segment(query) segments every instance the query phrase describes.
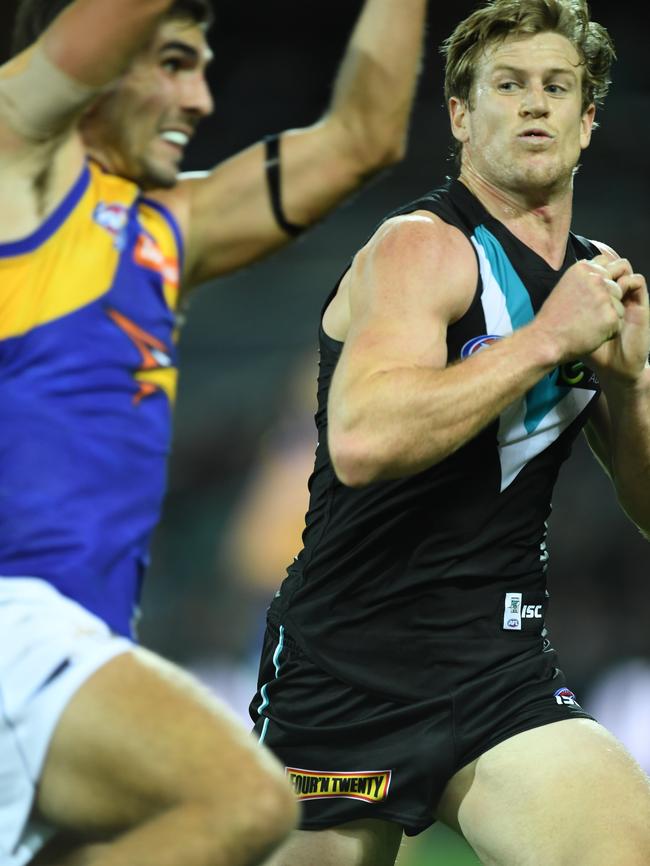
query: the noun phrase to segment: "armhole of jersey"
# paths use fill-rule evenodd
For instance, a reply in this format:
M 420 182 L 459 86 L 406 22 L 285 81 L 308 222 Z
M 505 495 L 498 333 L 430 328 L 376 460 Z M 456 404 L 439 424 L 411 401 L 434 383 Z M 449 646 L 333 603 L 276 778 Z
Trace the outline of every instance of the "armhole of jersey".
M 28 236 L 19 240 L 4 243 L 0 243 L 0 258 L 8 258 L 33 252 L 51 238 L 65 222 L 78 204 L 88 188 L 90 181 L 90 169 L 85 161 L 80 175 L 64 198 L 60 203 L 35 232 Z
M 159 213 L 165 220 L 171 229 L 176 242 L 179 262 L 179 273 L 182 274 L 184 270 L 184 264 L 185 246 L 183 236 L 177 219 L 171 210 L 156 200 L 148 197 L 141 197 L 141 202 Z

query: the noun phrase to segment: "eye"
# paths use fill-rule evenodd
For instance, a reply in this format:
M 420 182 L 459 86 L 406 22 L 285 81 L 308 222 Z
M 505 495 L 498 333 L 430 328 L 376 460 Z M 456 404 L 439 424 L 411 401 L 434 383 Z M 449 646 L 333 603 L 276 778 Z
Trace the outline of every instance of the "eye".
M 519 86 L 517 82 L 510 80 L 501 82 L 497 85 L 497 89 L 502 92 L 514 92 Z
M 167 57 L 161 61 L 161 68 L 172 75 L 177 73 L 181 71 L 184 67 L 184 63 L 182 59 L 178 57 Z
M 553 95 L 562 95 L 567 92 L 567 88 L 561 85 L 556 83 L 546 85 L 546 91 Z

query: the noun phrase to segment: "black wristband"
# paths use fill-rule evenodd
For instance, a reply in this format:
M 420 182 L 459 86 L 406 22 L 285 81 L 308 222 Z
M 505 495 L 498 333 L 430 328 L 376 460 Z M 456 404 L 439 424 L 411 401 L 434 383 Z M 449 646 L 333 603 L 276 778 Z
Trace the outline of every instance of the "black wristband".
M 288 221 L 284 213 L 281 200 L 281 171 L 279 147 L 279 135 L 266 136 L 264 140 L 265 148 L 265 170 L 271 205 L 277 224 L 288 234 L 295 237 L 304 231 L 305 227 L 297 225 Z

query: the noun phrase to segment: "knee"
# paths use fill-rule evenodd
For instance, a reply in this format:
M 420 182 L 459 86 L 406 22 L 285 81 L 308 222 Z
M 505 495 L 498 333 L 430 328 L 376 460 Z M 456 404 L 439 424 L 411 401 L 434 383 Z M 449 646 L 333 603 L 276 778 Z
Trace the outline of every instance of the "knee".
M 252 814 L 247 818 L 251 831 L 259 834 L 263 838 L 267 839 L 270 846 L 274 848 L 282 842 L 297 825 L 299 816 L 298 804 L 293 791 L 283 773 L 275 775 L 268 775 L 257 781 Z
M 211 809 L 223 817 L 226 812 L 231 833 L 264 854 L 268 854 L 281 844 L 298 823 L 298 805 L 293 791 L 280 765 L 269 755 L 264 754 L 257 757 L 262 759 L 252 764 L 246 762 L 231 775 L 230 779 L 223 779 L 214 785 L 209 803 Z

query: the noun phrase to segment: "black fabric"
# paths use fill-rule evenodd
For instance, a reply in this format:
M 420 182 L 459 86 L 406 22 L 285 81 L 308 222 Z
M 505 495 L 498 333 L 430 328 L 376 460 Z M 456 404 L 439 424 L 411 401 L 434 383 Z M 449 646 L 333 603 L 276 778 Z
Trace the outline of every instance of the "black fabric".
M 295 237 L 304 231 L 305 227 L 294 224 L 287 220 L 282 204 L 281 195 L 281 164 L 279 148 L 279 135 L 265 137 L 265 168 L 270 200 L 274 216 L 278 225 L 289 235 Z
M 429 692 L 415 702 L 401 702 L 355 687 L 334 678 L 318 667 L 283 628 L 270 617 L 264 644 L 258 689 L 250 708 L 256 734 L 280 759 L 302 805 L 301 829 L 318 830 L 354 820 L 372 818 L 396 822 L 409 835 L 416 835 L 433 823 L 437 804 L 446 784 L 455 772 L 490 748 L 515 734 L 557 721 L 572 718 L 592 718 L 581 709 L 556 664 L 556 655 L 547 641 L 507 640 L 508 652 L 499 664 L 487 669 L 480 661 L 490 640 L 477 641 L 473 649 L 474 664 L 468 665 L 467 652 L 460 642 L 449 641 L 446 653 L 440 655 L 442 677 L 432 676 Z
M 438 669 L 439 648 L 454 634 L 470 640 L 485 634 L 493 588 L 503 592 L 546 590 L 546 521 L 556 477 L 598 394 L 598 383 L 588 370 L 583 376 L 560 375 L 544 384 L 553 400 L 586 401 L 561 433 L 555 433 L 555 421 L 548 421 L 549 439 L 503 490 L 499 418 L 449 458 L 416 475 L 354 489 L 344 486 L 336 477 L 329 458 L 327 404 L 330 384 L 343 344 L 327 336 L 321 324 L 317 415 L 318 445 L 314 470 L 310 479 L 310 502 L 301 550 L 271 607 L 274 616 L 323 670 L 344 682 L 410 702 L 429 692 L 432 673 Z M 513 284 L 520 282 L 523 301 L 536 313 L 566 269 L 579 258 L 594 256 L 596 247 L 572 235 L 563 265 L 557 272 L 493 218 L 460 182 L 454 182 L 402 208 L 396 214 L 426 209 L 463 232 L 474 249 L 480 232 L 499 248 L 499 262 Z M 490 333 L 485 310 L 483 267 L 467 313 L 447 329 L 449 363 L 457 363 L 469 341 Z M 500 663 L 496 642 L 493 663 Z M 544 623 L 537 623 L 538 636 Z

